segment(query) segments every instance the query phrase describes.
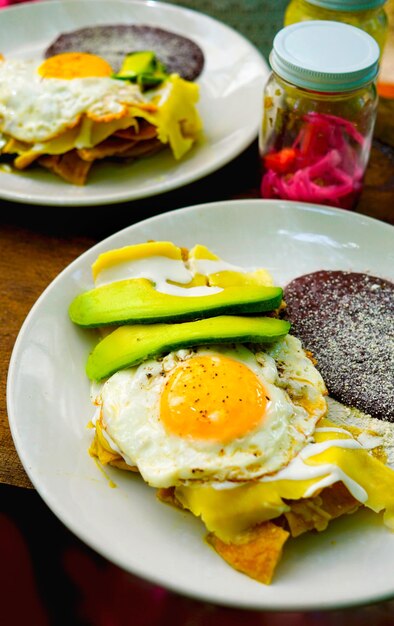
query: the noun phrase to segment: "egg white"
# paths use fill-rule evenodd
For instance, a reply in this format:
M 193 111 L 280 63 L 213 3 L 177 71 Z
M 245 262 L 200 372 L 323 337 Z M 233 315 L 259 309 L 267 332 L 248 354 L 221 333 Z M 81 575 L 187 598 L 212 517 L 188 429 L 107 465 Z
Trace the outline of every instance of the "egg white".
M 172 352 L 161 359 L 153 359 L 133 368 L 118 372 L 106 381 L 95 399 L 100 408 L 99 417 L 101 427 L 114 450 L 119 451 L 127 463 L 137 467 L 145 481 L 153 487 L 169 487 L 196 481 L 243 481 L 258 478 L 277 471 L 286 465 L 309 441 L 318 420 L 326 411 L 324 382 L 296 338 L 288 336 L 274 344 L 256 352 L 243 345 L 223 345 Z M 167 380 L 178 364 L 194 356 L 217 354 L 233 358 L 249 367 L 265 387 L 270 398 L 263 422 L 243 436 L 224 443 L 182 437 L 167 433 L 160 419 L 160 398 Z
M 332 423 L 349 430 L 355 437 L 364 448 L 368 450 L 372 450 L 380 448 L 385 456 L 385 463 L 394 470 L 394 424 L 373 417 L 353 407 L 344 405 L 328 396 L 327 401 L 328 408 L 327 417 Z
M 122 114 L 126 105 L 145 101 L 138 86 L 108 77 L 75 78 L 71 80 L 43 77 L 38 73 L 39 61 L 3 60 L 0 64 L 0 132 L 26 143 L 33 144 L 49 141 L 77 123 L 81 114 L 86 114 L 96 119 L 109 117 L 113 119 Z

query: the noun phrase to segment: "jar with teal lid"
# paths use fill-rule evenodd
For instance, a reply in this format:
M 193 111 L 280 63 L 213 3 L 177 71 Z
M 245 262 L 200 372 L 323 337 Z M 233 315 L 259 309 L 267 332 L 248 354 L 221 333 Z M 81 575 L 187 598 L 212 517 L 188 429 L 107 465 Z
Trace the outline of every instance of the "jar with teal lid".
M 291 0 L 285 12 L 284 25 L 287 26 L 301 21 L 314 20 L 318 20 L 339 21 L 360 28 L 372 36 L 377 42 L 380 48 L 381 55 L 382 54 L 388 35 L 388 17 L 384 7 L 386 0 Z
M 259 136 L 259 148 L 262 164 L 261 194 L 263 198 L 294 200 L 353 209 L 362 189 L 363 179 L 369 158 L 378 100 L 375 82 L 378 70 L 379 47 L 374 39 L 362 30 L 346 24 L 330 21 L 306 21 L 283 28 L 275 37 L 270 57 L 271 73 L 264 88 L 262 114 Z

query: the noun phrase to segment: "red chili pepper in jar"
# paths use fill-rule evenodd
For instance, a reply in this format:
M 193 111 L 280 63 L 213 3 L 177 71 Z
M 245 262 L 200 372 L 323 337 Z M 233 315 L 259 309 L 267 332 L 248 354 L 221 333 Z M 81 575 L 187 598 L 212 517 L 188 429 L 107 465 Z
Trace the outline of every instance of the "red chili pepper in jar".
M 269 153 L 263 157 L 263 161 L 264 167 L 268 170 L 272 170 L 276 173 L 281 174 L 285 174 L 293 170 L 297 157 L 297 149 L 289 147 L 281 150 L 277 152 L 273 152 Z

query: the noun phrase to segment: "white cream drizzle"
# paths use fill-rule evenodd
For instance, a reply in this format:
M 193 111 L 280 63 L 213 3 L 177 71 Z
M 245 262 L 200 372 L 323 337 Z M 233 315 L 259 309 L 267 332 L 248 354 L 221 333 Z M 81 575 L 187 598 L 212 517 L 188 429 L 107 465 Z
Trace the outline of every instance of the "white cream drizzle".
M 255 271 L 255 268 L 241 268 L 235 265 L 226 262 L 220 259 L 215 260 L 209 259 L 190 259 L 187 263 L 189 267 L 193 269 L 195 273 L 199 273 L 205 275 L 213 274 L 224 271 L 233 271 L 242 273 L 242 274 Z
M 363 449 L 362 445 L 351 437 L 345 439 L 333 439 L 318 443 L 313 442 L 307 445 L 288 465 L 273 476 L 262 477 L 261 482 L 269 482 L 279 480 L 293 480 L 306 481 L 315 479 L 321 477 L 321 480 L 314 484 L 305 492 L 304 497 L 310 497 L 319 490 L 340 481 L 344 484 L 352 495 L 360 502 L 366 502 L 368 495 L 364 488 L 361 486 L 338 467 L 332 464 L 328 464 L 312 466 L 303 462 L 309 458 L 319 454 L 333 447 L 339 447 L 345 449 Z M 317 428 L 315 432 L 336 432 L 347 435 L 349 434 L 346 430 L 338 428 L 328 428 Z
M 193 278 L 193 272 L 186 267 L 182 260 L 173 259 L 163 256 L 154 256 L 141 259 L 126 261 L 103 269 L 96 278 L 95 286 L 98 287 L 115 282 L 135 278 L 144 278 L 150 280 L 155 284 L 155 288 L 158 292 L 170 295 L 179 295 L 192 297 L 197 296 L 211 295 L 222 291 L 221 287 L 199 286 L 186 288 L 171 284 L 167 281 L 171 281 L 187 285 Z
M 328 463 L 323 465 L 308 465 L 304 461 L 327 450 L 332 447 L 338 447 L 348 449 L 363 449 L 363 446 L 353 438 L 348 437 L 345 439 L 333 439 L 318 443 L 312 442 L 306 445 L 304 449 L 284 468 L 272 475 L 260 477 L 259 482 L 271 482 L 283 480 L 300 481 L 306 481 L 321 478 L 321 480 L 309 487 L 303 495 L 306 498 L 311 497 L 319 490 L 340 481 L 345 485 L 354 498 L 363 503 L 368 499 L 368 495 L 364 488 L 351 478 L 337 466 Z M 210 486 L 218 490 L 236 488 L 246 483 L 236 483 L 226 482 L 224 483 L 214 483 Z M 329 427 L 317 428 L 315 432 L 337 432 L 348 436 L 349 432 L 341 428 Z
M 221 292 L 223 289 L 219 287 L 203 286 L 198 286 L 186 288 L 180 287 L 176 285 L 171 284 L 167 282 L 160 282 L 155 285 L 156 290 L 162 293 L 169 295 L 173 295 L 190 297 L 203 296 L 208 296 L 217 293 Z
M 325 451 L 332 447 L 338 447 L 346 449 L 363 449 L 362 445 L 353 438 L 349 437 L 345 439 L 333 439 L 318 443 L 314 442 L 307 444 L 303 450 L 284 468 L 272 475 L 260 477 L 259 482 L 273 482 L 282 480 L 301 481 L 313 480 L 321 477 L 320 481 L 310 486 L 303 495 L 304 498 L 312 497 L 316 492 L 337 482 L 341 481 L 356 500 L 363 503 L 368 499 L 368 495 L 364 488 L 351 478 L 337 466 L 328 463 L 319 465 L 308 465 L 304 461 Z M 224 481 L 210 483 L 211 487 L 217 490 L 234 489 L 248 483 Z M 108 434 L 102 428 L 102 433 L 111 449 L 121 455 L 128 465 L 133 466 L 134 464 L 118 447 Z M 319 427 L 314 432 L 337 432 L 345 435 L 349 435 L 348 431 L 340 428 L 330 427 Z M 95 425 L 100 413 L 100 406 L 99 406 L 91 422 Z
M 155 283 L 160 283 L 167 280 L 171 280 L 183 284 L 189 283 L 192 279 L 192 274 L 185 266 L 182 260 L 173 259 L 163 256 L 152 256 L 134 260 L 125 261 L 105 268 L 100 272 L 95 281 L 96 287 L 123 280 L 133 278 L 143 278 L 148 279 Z

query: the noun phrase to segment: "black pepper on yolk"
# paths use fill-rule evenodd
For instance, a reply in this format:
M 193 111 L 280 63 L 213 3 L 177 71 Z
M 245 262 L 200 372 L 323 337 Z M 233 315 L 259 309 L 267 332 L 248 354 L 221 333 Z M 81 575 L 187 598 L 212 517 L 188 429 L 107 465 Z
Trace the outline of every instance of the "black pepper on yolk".
M 253 371 L 244 364 L 231 358 L 221 355 L 209 356 L 203 355 L 190 358 L 179 365 L 171 374 L 164 388 L 160 402 L 160 418 L 167 432 L 178 436 L 224 443 L 242 436 L 256 428 L 264 419 L 268 397 L 265 388 Z
M 111 66 L 103 59 L 99 56 L 87 53 L 72 52 L 63 53 L 50 57 L 43 62 L 38 69 L 38 73 L 45 78 L 72 79 L 76 78 L 99 77 L 110 77 L 113 73 Z

